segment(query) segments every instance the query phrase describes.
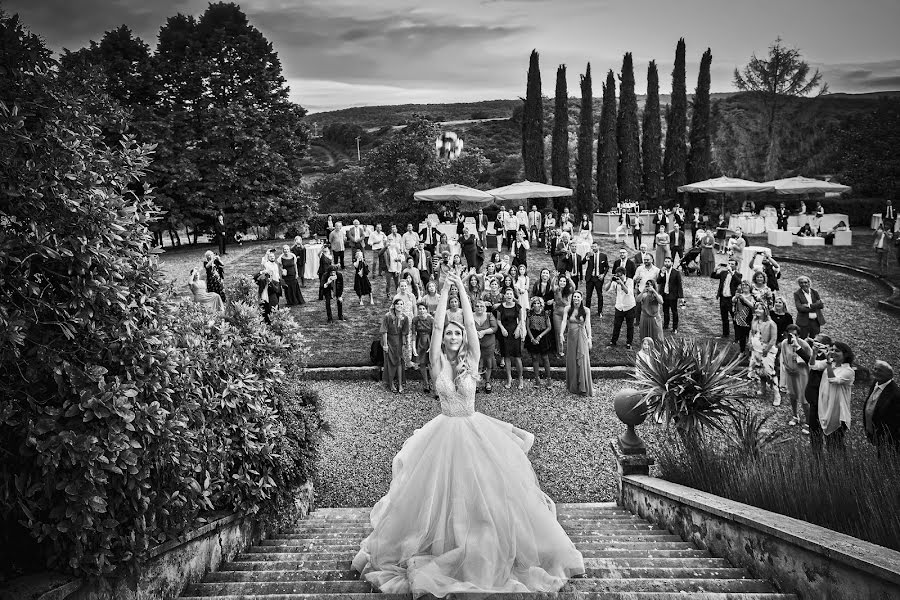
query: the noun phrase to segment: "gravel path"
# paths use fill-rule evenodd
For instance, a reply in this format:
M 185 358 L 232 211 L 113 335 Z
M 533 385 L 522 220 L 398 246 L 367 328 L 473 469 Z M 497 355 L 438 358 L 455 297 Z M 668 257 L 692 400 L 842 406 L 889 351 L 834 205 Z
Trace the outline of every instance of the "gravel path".
M 595 383 L 595 397 L 587 398 L 568 394 L 563 381 L 555 381 L 552 390 L 536 389 L 526 380 L 526 391 L 507 391 L 499 384 L 491 394 L 477 393 L 476 408 L 487 415 L 509 422 L 534 434 L 537 438 L 529 456 L 544 491 L 557 502 L 590 502 L 613 501 L 615 491 L 615 466 L 607 441 L 624 430 L 611 407 L 612 393 L 628 385 L 627 380 L 603 380 Z M 394 395 L 373 382 L 324 381 L 311 383 L 321 394 L 326 418 L 332 429 L 332 434 L 324 439 L 319 471 L 315 484 L 317 507 L 352 507 L 371 506 L 387 492 L 391 478 L 391 461 L 406 439 L 436 414 L 433 397 L 424 395 L 418 382 L 413 382 L 405 395 Z

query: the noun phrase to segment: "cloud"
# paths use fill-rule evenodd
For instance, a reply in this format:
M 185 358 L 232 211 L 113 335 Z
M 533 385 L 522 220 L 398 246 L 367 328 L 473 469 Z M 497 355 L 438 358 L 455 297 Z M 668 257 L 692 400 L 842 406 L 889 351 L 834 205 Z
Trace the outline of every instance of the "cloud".
M 859 63 L 829 64 L 817 65 L 823 77 L 823 81 L 828 82 L 831 92 L 857 92 L 888 91 L 900 89 L 900 59 Z

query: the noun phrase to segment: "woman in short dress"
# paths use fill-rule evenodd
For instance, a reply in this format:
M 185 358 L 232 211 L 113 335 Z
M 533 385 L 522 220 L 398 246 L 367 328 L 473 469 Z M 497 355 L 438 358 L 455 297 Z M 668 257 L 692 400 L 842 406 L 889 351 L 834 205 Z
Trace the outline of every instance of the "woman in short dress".
M 354 267 L 355 271 L 354 282 L 354 290 L 359 299 L 360 306 L 364 305 L 363 297 L 368 295 L 370 300 L 370 304 L 374 306 L 374 300 L 372 296 L 372 292 L 371 283 L 369 279 L 369 267 L 365 260 L 362 251 L 357 251 L 354 258 Z
M 205 251 L 204 269 L 206 274 L 206 284 L 207 290 L 211 293 L 217 293 L 224 302 L 226 299 L 224 288 L 224 266 L 219 257 L 213 251 Z
M 700 243 L 701 250 L 700 255 L 700 272 L 701 276 L 711 276 L 714 272 L 716 263 L 715 246 L 715 237 L 711 230 L 698 233 L 702 236 Z
M 506 287 L 503 292 L 504 300 L 496 310 L 499 330 L 500 353 L 505 360 L 505 366 L 507 377 L 506 389 L 510 389 L 512 385 L 512 363 L 516 364 L 518 376 L 518 389 L 524 389 L 523 370 L 521 358 L 522 354 L 522 340 L 524 331 L 525 311 L 516 300 L 514 290 Z
M 593 396 L 590 360 L 590 351 L 592 347 L 592 335 L 590 319 L 590 312 L 584 306 L 582 292 L 574 291 L 563 324 L 563 330 L 560 336 L 560 348 L 565 338 L 566 374 L 567 389 L 570 393 L 588 396 Z
M 491 379 L 492 372 L 495 367 L 496 333 L 499 325 L 493 313 L 488 311 L 487 303 L 482 299 L 478 299 L 474 304 L 474 317 L 475 325 L 478 335 L 481 352 L 479 369 L 484 372 L 484 392 L 489 394 L 492 390 Z
M 659 344 L 663 339 L 663 332 L 660 322 L 660 312 L 663 301 L 662 297 L 657 290 L 656 282 L 652 280 L 647 280 L 644 285 L 644 290 L 635 298 L 641 310 L 641 316 L 639 328 L 639 338 L 644 338 L 649 337 Z
M 298 260 L 295 254 L 291 251 L 290 246 L 284 244 L 282 254 L 279 258 L 281 266 L 283 289 L 287 306 L 301 305 L 306 304 L 300 289 L 298 274 L 299 275 Z
M 448 236 L 445 234 L 441 234 L 440 239 L 435 251 L 436 254 L 442 256 L 446 253 L 448 257 L 451 252 L 451 248 L 449 242 Z
M 549 356 L 554 346 L 552 342 L 553 335 L 552 330 L 552 320 L 546 310 L 544 300 L 539 296 L 533 296 L 530 302 L 530 308 L 527 318 L 525 345 L 532 358 L 532 365 L 536 387 L 541 386 L 540 371 L 540 366 L 543 365 L 547 388 L 551 387 L 550 363 Z

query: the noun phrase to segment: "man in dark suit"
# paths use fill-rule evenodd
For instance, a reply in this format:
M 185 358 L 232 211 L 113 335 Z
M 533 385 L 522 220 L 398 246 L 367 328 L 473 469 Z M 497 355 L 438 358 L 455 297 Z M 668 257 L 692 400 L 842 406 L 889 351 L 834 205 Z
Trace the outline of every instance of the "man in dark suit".
M 324 295 L 326 306 L 327 323 L 333 323 L 331 300 L 336 299 L 338 319 L 342 321 L 345 320 L 343 313 L 343 274 L 333 265 L 328 268 L 326 273 L 326 277 L 323 283 Z
M 224 213 L 220 210 L 217 215 L 214 227 L 220 255 L 226 255 L 226 230 L 224 222 Z
M 683 260 L 685 243 L 685 236 L 677 220 L 673 225 L 673 231 L 669 233 L 670 245 L 670 254 L 674 263 L 676 255 Z M 662 265 L 658 265 L 657 266 L 662 267 Z
M 884 361 L 879 360 L 873 365 L 872 374 L 874 381 L 864 406 L 863 422 L 866 435 L 870 442 L 878 448 L 880 454 L 882 448 L 893 446 L 895 450 L 900 450 L 900 386 L 893 380 L 894 371 L 890 364 Z
M 657 279 L 657 289 L 661 292 L 663 299 L 663 329 L 668 329 L 670 320 L 670 312 L 673 333 L 677 333 L 679 324 L 678 304 L 683 297 L 683 293 L 682 276 L 680 271 L 673 268 L 673 259 L 667 256 L 664 260 L 664 265 Z
M 824 311 L 824 305 L 818 292 L 811 288 L 811 280 L 806 276 L 801 276 L 796 280 L 800 289 L 794 292 L 794 300 L 797 311 L 796 323 L 800 330 L 800 337 L 804 339 L 814 337 L 820 332 L 821 326 L 825 324 Z
M 436 246 L 440 238 L 440 231 L 434 228 L 431 221 L 426 220 L 426 225 L 419 230 L 419 240 L 424 243 L 424 247 L 429 253 L 433 253 Z
M 893 234 L 896 220 L 896 210 L 892 205 L 892 200 L 887 200 L 884 210 L 882 212 L 882 222 L 885 231 Z
M 521 230 L 517 230 L 516 234 L 516 238 L 511 247 L 512 265 L 516 267 L 521 264 L 525 264 L 527 267 L 527 252 L 530 248 L 530 244 L 527 238 L 527 234 Z
M 432 253 L 427 250 L 424 242 L 420 241 L 415 249 L 412 250 L 410 254 L 414 261 L 414 266 L 419 271 L 423 287 L 424 288 L 431 279 L 432 257 Z
M 719 301 L 722 326 L 722 337 L 727 339 L 730 335 L 730 322 L 733 309 L 733 298 L 742 279 L 742 275 L 736 271 L 737 262 L 734 258 L 730 258 L 726 267 L 719 267 L 712 273 L 711 277 L 719 280 L 718 290 L 716 296 Z
M 645 255 L 649 256 L 651 263 L 655 263 L 655 257 L 654 253 L 648 251 L 647 244 L 643 243 L 640 246 L 640 250 L 634 255 L 633 259 L 638 266 L 644 263 L 644 259 Z M 655 265 L 658 267 L 661 265 Z
M 788 212 L 785 206 L 785 203 L 781 202 L 779 207 L 776 218 L 777 222 L 777 228 L 786 231 L 788 226 Z
M 603 287 L 609 267 L 607 255 L 599 251 L 599 245 L 594 241 L 591 246 L 591 253 L 587 259 L 587 264 L 585 272 L 585 282 L 586 286 L 585 291 L 586 296 L 585 305 L 588 309 L 591 307 L 592 292 L 596 291 L 598 301 L 598 314 L 602 314 L 603 306 Z
M 627 278 L 632 279 L 634 278 L 636 267 L 634 260 L 628 258 L 627 251 L 625 248 L 620 248 L 619 253 L 619 258 L 615 260 L 611 271 L 614 273 L 620 268 L 625 269 Z
M 562 268 L 561 271 L 569 273 L 576 289 L 578 288 L 582 276 L 583 268 L 583 258 L 577 252 L 577 247 L 575 242 L 570 242 L 565 255 L 561 261 Z

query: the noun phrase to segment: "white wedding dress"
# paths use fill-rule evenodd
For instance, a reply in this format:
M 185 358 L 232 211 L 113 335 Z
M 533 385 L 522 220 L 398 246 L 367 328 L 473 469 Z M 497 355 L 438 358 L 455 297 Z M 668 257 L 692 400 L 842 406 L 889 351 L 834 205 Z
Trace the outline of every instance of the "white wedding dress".
M 451 593 L 554 592 L 563 587 L 568 577 L 585 573 L 582 556 L 556 520 L 555 504 L 541 489 L 526 453 L 534 442 L 534 435 L 474 410 L 476 380 L 465 374 L 454 384 L 449 364 L 445 364 L 438 374 L 435 385 L 443 412 L 412 434 L 393 460 L 393 477 L 388 493 L 374 506 L 370 518 L 374 530 L 364 541 L 351 566 L 383 593 L 411 593 L 417 597 L 428 593 L 441 598 Z

